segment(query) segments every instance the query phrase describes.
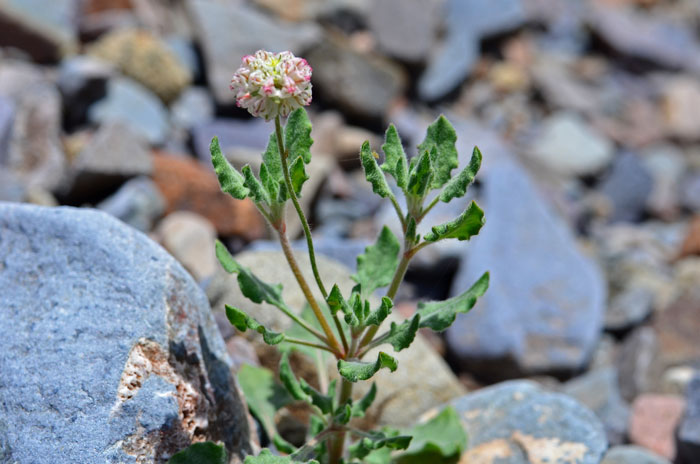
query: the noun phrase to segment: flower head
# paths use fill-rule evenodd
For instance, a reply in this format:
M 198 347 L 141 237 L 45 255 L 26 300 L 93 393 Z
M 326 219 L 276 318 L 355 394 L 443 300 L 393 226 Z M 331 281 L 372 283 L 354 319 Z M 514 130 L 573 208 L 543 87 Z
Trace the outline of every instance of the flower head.
M 276 53 L 260 50 L 253 55 L 247 55 L 242 58 L 242 65 L 233 76 L 230 86 L 231 90 L 235 92 L 237 106 L 245 108 L 254 116 L 261 116 L 268 120 L 272 119 L 279 115 L 285 117 L 294 109 L 310 104 L 312 97 L 311 92 L 312 86 L 310 81 L 312 69 L 305 59 L 295 57 L 290 51 Z

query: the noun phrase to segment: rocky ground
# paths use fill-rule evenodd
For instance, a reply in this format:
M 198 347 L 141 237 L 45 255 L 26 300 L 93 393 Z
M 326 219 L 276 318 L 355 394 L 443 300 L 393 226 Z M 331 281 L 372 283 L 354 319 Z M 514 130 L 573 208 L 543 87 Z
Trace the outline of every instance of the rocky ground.
M 313 68 L 314 102 L 310 108 L 315 143 L 302 205 L 310 216 L 326 279 L 348 285 L 355 258 L 385 223 L 397 228 L 391 207 L 373 194 L 361 171 L 357 153 L 365 139 L 379 152 L 385 127 L 393 121 L 411 155 L 435 115 L 444 112 L 456 127 L 462 165 L 477 144 L 485 156 L 474 195 L 486 211 L 487 225 L 472 243 L 446 243 L 418 255 L 399 294 L 398 314 L 409 317 L 418 301 L 460 293 L 486 269 L 491 270 L 492 287 L 476 308 L 440 337 L 427 335 L 399 360 L 404 372 L 380 377 L 383 406 L 371 419 L 382 424 L 406 425 L 450 400 L 462 415 L 471 440 L 464 463 L 601 462 L 623 464 L 700 463 L 700 51 L 700 3 L 695 0 L 0 0 L 0 202 L 95 207 L 132 227 L 123 227 L 103 214 L 0 205 L 0 299 L 11 312 L 0 325 L 0 393 L 6 408 L 0 415 L 0 451 L 24 463 L 25 448 L 94 428 L 93 422 L 74 422 L 89 407 L 113 421 L 109 433 L 89 435 L 91 446 L 117 462 L 142 452 L 158 463 L 184 439 L 220 436 L 222 424 L 198 429 L 188 410 L 214 421 L 211 410 L 191 398 L 226 391 L 214 404 L 239 420 L 231 448 L 242 454 L 253 448 L 234 384 L 217 387 L 210 355 L 222 362 L 274 364 L 274 354 L 236 334 L 219 311 L 225 302 L 245 307 L 245 302 L 214 259 L 213 242 L 217 236 L 264 277 L 284 283 L 288 303 L 302 302 L 289 275 L 278 268 L 279 252 L 253 204 L 222 195 L 209 161 L 208 142 L 216 134 L 233 165 L 258 164 L 272 127 L 236 108 L 227 85 L 242 56 L 258 49 L 289 50 L 308 59 Z M 100 363 L 45 390 L 20 389 L 27 377 L 42 385 L 41 371 L 60 378 L 62 370 L 50 363 L 79 363 L 93 339 L 115 347 L 93 353 Z M 139 401 L 119 406 L 137 393 L 110 398 L 109 384 L 88 387 L 94 376 L 124 383 L 140 355 L 163 382 L 138 380 Z M 221 361 L 218 333 L 183 333 L 155 322 L 176 314 L 195 325 L 208 324 L 206 293 L 232 360 Z M 118 311 L 102 306 L 91 318 L 117 313 L 120 321 L 136 320 L 137 308 L 154 308 L 146 327 L 106 325 L 85 316 L 92 302 L 113 299 Z M 63 352 L 38 351 L 42 361 L 13 362 L 14 355 L 52 337 L 66 345 Z M 191 284 L 191 278 L 131 228 L 147 233 L 181 263 L 204 293 Z M 427 224 L 454 218 L 463 205 L 436 206 Z M 193 388 L 176 345 L 184 344 L 191 368 L 205 373 Z M 182 421 L 160 446 L 149 433 L 171 423 L 174 416 Z M 175 388 L 179 403 L 153 407 L 159 392 Z M 163 274 L 169 283 L 150 287 L 139 280 Z M 79 329 L 60 320 L 70 314 L 87 322 Z M 49 320 L 30 308 L 37 294 Z M 282 417 L 292 434 L 301 426 L 295 417 Z M 62 430 L 55 413 L 79 425 Z M 136 341 L 145 337 L 158 341 L 157 349 Z M 21 441 L 37 428 L 53 431 Z M 82 444 L 70 442 L 67 452 L 80 453 Z M 77 389 L 71 398 L 62 397 L 60 388 Z M 151 270 L 136 278 L 133 266 Z M 196 393 L 182 396 L 185 383 Z M 288 226 L 298 237 L 298 222 Z

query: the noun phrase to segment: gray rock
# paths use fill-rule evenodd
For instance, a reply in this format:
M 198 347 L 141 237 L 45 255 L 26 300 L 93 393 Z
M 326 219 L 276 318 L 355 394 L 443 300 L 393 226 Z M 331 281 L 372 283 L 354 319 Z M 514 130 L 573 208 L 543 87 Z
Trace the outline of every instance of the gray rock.
M 409 62 L 422 62 L 429 54 L 432 48 L 440 18 L 442 1 L 436 0 L 377 0 L 371 3 L 371 9 L 368 15 L 368 22 L 380 49 L 390 55 Z
M 111 122 L 121 122 L 143 136 L 152 144 L 157 145 L 163 143 L 166 139 L 169 127 L 169 116 L 166 108 L 158 97 L 141 85 L 130 79 L 122 77 L 110 79 L 108 84 L 106 97 L 90 106 L 88 110 L 88 119 L 94 124 L 105 124 Z
M 425 72 L 420 79 L 418 87 L 420 97 L 425 100 L 437 100 L 456 88 L 471 72 L 479 54 L 480 40 L 485 37 L 515 29 L 524 23 L 527 18 L 525 10 L 520 0 L 473 0 L 469 1 L 457 0 L 448 0 L 444 18 L 447 23 L 447 36 L 442 50 L 431 59 Z
M 690 141 L 696 141 L 700 139 L 700 122 L 696 119 L 694 110 L 700 103 L 700 85 L 697 81 L 697 77 L 682 74 L 678 74 L 662 82 L 661 95 L 664 107 L 663 113 L 666 132 L 671 136 Z
M 201 76 L 202 72 L 198 55 L 191 40 L 185 37 L 173 35 L 165 38 L 165 43 L 172 52 L 176 55 L 180 62 L 188 68 L 193 80 L 197 80 Z
M 255 9 L 240 2 L 233 8 L 228 3 L 209 0 L 193 0 L 187 4 L 195 29 L 197 39 L 203 51 L 209 87 L 217 103 L 229 105 L 235 103 L 235 96 L 229 89 L 230 79 L 243 56 L 261 49 L 277 51 L 287 50 L 297 54 L 320 40 L 320 28 L 313 23 L 288 23 L 276 20 Z
M 610 220 L 614 222 L 622 221 L 627 222 L 635 222 L 641 218 L 645 210 L 648 198 L 653 189 L 652 177 L 637 154 L 625 151 L 614 158 L 610 171 L 603 180 L 599 189 L 610 202 L 611 208 Z
M 63 97 L 66 123 L 71 127 L 86 122 L 88 106 L 105 97 L 107 90 L 107 82 L 113 72 L 112 66 L 100 60 L 84 55 L 80 55 L 62 61 L 58 73 L 57 85 Z
M 229 158 L 233 150 L 240 148 L 248 148 L 256 150 L 259 156 L 266 148 L 270 136 L 274 130 L 274 125 L 266 122 L 260 118 L 255 118 L 251 120 L 223 119 L 216 119 L 195 126 L 192 131 L 194 148 L 197 157 L 208 165 L 211 165 L 211 155 L 209 149 L 210 142 L 214 136 L 218 137 L 222 150 Z
M 438 405 L 464 394 L 464 389 L 443 359 L 431 348 L 429 343 L 419 334 L 410 348 L 395 354 L 389 346 L 381 346 L 397 359 L 399 367 L 395 373 L 380 372 L 372 378 L 377 384 L 378 393 L 372 409 L 367 413 L 381 425 L 408 426 L 414 423 L 417 416 Z M 237 253 L 235 258 L 243 265 L 252 269 L 261 280 L 270 283 L 282 283 L 284 301 L 296 312 L 301 312 L 306 301 L 281 252 L 271 251 Z M 220 281 L 214 285 L 226 289 L 224 294 L 219 293 L 218 301 L 212 306 L 217 310 L 222 309 L 224 303 L 240 308 L 273 330 L 280 331 L 288 329 L 293 323 L 277 309 L 268 304 L 256 304 L 243 297 L 237 285 L 235 276 L 219 276 Z M 318 267 L 325 284 L 329 289 L 336 282 L 344 295 L 348 295 L 355 284 L 350 278 L 351 270 L 337 262 L 317 254 Z M 323 298 L 314 282 L 307 254 L 297 252 L 296 257 L 302 272 L 317 299 Z M 353 395 L 362 395 L 371 386 L 369 382 L 357 383 Z M 336 360 L 329 360 L 328 372 L 337 374 Z M 399 316 L 391 314 L 385 324 L 400 320 Z M 376 349 L 368 353 L 367 359 L 376 359 Z M 253 340 L 261 344 L 260 336 L 255 332 Z M 314 369 L 315 360 L 308 360 L 309 369 Z M 212 287 L 207 289 L 207 294 L 216 289 Z M 373 308 L 379 303 L 373 299 Z
M 562 392 L 573 397 L 592 410 L 603 423 L 609 444 L 621 444 L 625 442 L 629 412 L 629 407 L 621 397 L 618 382 L 618 375 L 615 367 L 610 367 L 591 371 L 566 383 L 563 388 Z
M 618 366 L 620 390 L 624 399 L 631 402 L 638 395 L 652 391 L 655 384 L 661 373 L 657 360 L 659 347 L 657 338 L 653 329 L 649 327 L 643 327 L 636 330 L 626 338 L 620 349 L 616 365 Z
M 686 162 L 683 153 L 676 147 L 672 145 L 652 147 L 644 151 L 643 156 L 644 165 L 653 178 L 654 184 L 647 206 L 650 212 L 662 219 L 669 220 L 674 219 L 679 214 L 680 202 L 680 184 L 683 176 L 686 171 Z
M 692 464 L 700 461 L 700 376 L 696 376 L 689 384 L 686 391 L 686 409 L 682 420 L 677 431 L 677 459 L 680 464 Z
M 77 35 L 77 20 L 79 3 L 75 0 L 53 0 L 49 2 L 41 0 L 4 0 L 0 5 L 0 28 L 4 32 L 0 37 L 0 46 L 9 46 L 18 48 L 28 53 L 35 62 L 56 62 L 64 55 L 76 51 L 78 46 Z
M 7 155 L 4 159 L 5 167 L 14 172 L 30 188 L 38 187 L 48 191 L 54 191 L 62 185 L 66 168 L 66 162 L 60 137 L 61 129 L 61 99 L 57 90 L 51 86 L 40 84 L 24 89 L 15 99 L 16 110 L 10 143 Z
M 189 87 L 181 93 L 179 97 L 171 106 L 171 111 L 173 123 L 178 127 L 189 130 L 198 125 L 208 122 L 213 119 L 215 110 L 213 101 L 209 93 L 206 89 L 198 87 Z
M 3 58 L 0 62 L 0 95 L 15 100 L 26 90 L 41 85 L 47 85 L 50 83 L 47 78 L 41 67 L 31 63 L 10 59 Z
M 105 214 L 81 209 L 2 204 L 0 208 L 0 264 L 0 286 L 3 290 L 3 323 L 0 327 L 0 400 L 4 406 L 0 414 L 0 441 L 6 462 L 54 463 L 59 462 L 160 463 L 191 442 L 196 433 L 199 439 L 221 440 L 239 458 L 252 451 L 246 411 L 229 368 L 230 361 L 204 295 L 181 266 L 161 248 L 141 234 Z
M 642 447 L 634 445 L 614 446 L 604 456 L 601 464 L 672 464 L 668 460 Z
M 152 174 L 153 165 L 146 141 L 130 127 L 120 122 L 110 122 L 103 125 L 76 157 L 71 166 L 71 180 L 70 187 L 65 196 L 72 202 L 78 204 L 101 196 L 114 190 L 126 180 L 133 177 Z
M 0 169 L 0 201 L 13 202 L 21 202 L 25 200 L 26 194 L 26 190 L 22 182 L 9 170 Z
M 604 3 L 597 3 L 590 10 L 588 21 L 595 32 L 614 49 L 623 54 L 636 58 L 653 62 L 669 68 L 676 69 L 680 68 L 696 72 L 700 71 L 700 45 L 694 32 L 689 24 L 684 24 L 679 20 L 668 19 L 661 15 L 653 15 L 629 8 L 611 6 Z
M 602 169 L 614 158 L 614 145 L 607 139 L 599 134 L 580 117 L 573 113 L 561 112 L 556 113 L 545 120 L 542 125 L 540 134 L 535 140 L 530 150 L 531 157 L 537 162 L 558 174 L 571 176 L 593 174 Z
M 610 300 L 605 316 L 605 329 L 612 331 L 620 331 L 627 330 L 641 323 L 650 316 L 653 310 L 655 295 L 652 289 L 640 282 L 630 282 L 623 290 L 615 294 Z
M 543 391 L 535 383 L 528 381 L 511 381 L 485 388 L 458 399 L 450 404 L 457 409 L 469 438 L 467 451 L 462 455 L 461 462 L 477 462 L 505 464 L 556 463 L 599 464 L 607 446 L 604 429 L 601 423 L 590 410 L 568 396 Z
M 342 264 L 353 271 L 356 267 L 356 257 L 360 254 L 364 253 L 367 246 L 372 245 L 371 241 L 359 239 L 341 239 L 333 237 L 322 237 L 314 239 L 314 250 L 317 255 L 323 255 Z M 279 243 L 275 241 L 269 241 L 257 240 L 246 248 L 246 252 L 269 251 L 281 251 L 281 247 Z M 307 248 L 307 244 L 305 238 L 292 242 L 292 248 L 296 251 L 306 252 Z
M 402 95 L 406 85 L 406 77 L 402 69 L 392 62 L 378 56 L 357 52 L 345 43 L 328 37 L 322 43 L 312 49 L 306 56 L 313 69 L 313 82 L 319 93 L 330 102 L 339 106 L 344 112 L 357 116 L 369 118 L 382 118 L 396 99 Z
M 700 173 L 694 173 L 686 176 L 682 182 L 681 186 L 680 199 L 683 206 L 694 213 L 700 213 Z
M 165 211 L 165 199 L 155 183 L 149 177 L 136 177 L 125 182 L 117 192 L 98 204 L 97 208 L 117 218 L 142 232 L 147 232 L 151 230 L 155 222 Z
M 11 137 L 15 111 L 15 103 L 9 98 L 4 96 L 0 96 L 0 166 L 5 164 Z
M 601 273 L 592 261 L 581 254 L 569 230 L 550 210 L 539 195 L 521 166 L 512 161 L 504 161 L 491 165 L 482 179 L 485 183 L 485 200 L 483 206 L 486 217 L 486 225 L 465 251 L 451 291 L 453 295 L 462 293 L 487 270 L 491 273 L 490 288 L 469 314 L 459 315 L 455 323 L 447 332 L 447 344 L 458 362 L 466 368 L 482 375 L 500 377 L 526 373 L 574 373 L 586 365 L 598 341 L 604 316 L 606 292 Z M 543 257 L 547 257 L 546 265 L 541 264 Z
M 189 271 L 196 281 L 200 281 L 213 275 L 220 268 L 215 253 L 216 231 L 211 223 L 205 218 L 189 211 L 175 211 L 167 216 L 159 223 L 155 233 L 160 243 Z

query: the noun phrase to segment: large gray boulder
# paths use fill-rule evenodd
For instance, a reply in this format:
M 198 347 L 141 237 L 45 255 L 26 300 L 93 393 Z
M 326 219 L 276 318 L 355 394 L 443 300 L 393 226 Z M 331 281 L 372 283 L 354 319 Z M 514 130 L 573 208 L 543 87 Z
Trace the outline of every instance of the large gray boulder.
M 222 440 L 237 462 L 251 450 L 248 416 L 231 371 L 229 359 L 205 297 L 186 271 L 167 253 L 147 237 L 106 214 L 86 209 L 56 208 L 0 203 L 0 398 L 0 463 L 161 463 L 194 440 Z

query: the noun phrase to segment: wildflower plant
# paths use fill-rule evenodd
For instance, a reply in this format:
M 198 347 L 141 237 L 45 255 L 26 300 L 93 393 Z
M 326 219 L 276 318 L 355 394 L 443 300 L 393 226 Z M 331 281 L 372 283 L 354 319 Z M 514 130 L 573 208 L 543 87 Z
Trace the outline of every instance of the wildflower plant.
M 422 237 L 416 230 L 435 205 L 464 197 L 478 170 L 483 156 L 475 146 L 469 164 L 457 173 L 456 131 L 443 115 L 430 125 L 415 157 L 409 161 L 396 128 L 391 124 L 386 131 L 382 163 L 367 141 L 359 149 L 360 162 L 374 193 L 391 202 L 403 228 L 401 241 L 385 225 L 375 242 L 358 257 L 353 290 L 345 295 L 337 285 L 324 282 L 318 270 L 310 227 L 298 200 L 308 177 L 305 166 L 311 162 L 312 126 L 303 107 L 311 103 L 311 68 L 306 61 L 287 52 L 277 54 L 261 51 L 246 57 L 230 83 L 238 104 L 255 116 L 274 121 L 274 127 L 257 176 L 248 164 L 238 171 L 225 159 L 216 137 L 210 142 L 212 161 L 223 191 L 240 200 L 250 198 L 279 238 L 283 253 L 310 307 L 308 318 L 288 306 L 282 297 L 282 285 L 262 281 L 249 269 L 238 263 L 221 242 L 216 242 L 216 255 L 225 270 L 236 275 L 242 294 L 255 303 L 269 302 L 296 325 L 286 333 L 275 333 L 241 310 L 226 304 L 226 316 L 239 331 L 253 330 L 260 333 L 265 344 L 319 350 L 335 357 L 339 381 L 333 380 L 320 392 L 294 373 L 285 348 L 279 365 L 280 386 L 271 371 L 246 365 L 239 371 L 239 380 L 252 412 L 279 453 L 264 450 L 257 456 L 247 456 L 245 464 L 324 463 L 456 462 L 467 442 L 456 413 L 449 407 L 427 423 L 406 431 L 386 428 L 372 432 L 355 428 L 353 419 L 363 417 L 375 398 L 377 390 L 375 383 L 361 399 L 353 399 L 353 385 L 371 379 L 380 369 L 397 370 L 398 363 L 388 350 L 379 351 L 375 359 L 365 359 L 373 348 L 388 346 L 396 352 L 409 348 L 420 328 L 443 332 L 453 323 L 458 313 L 467 313 L 487 289 L 490 280 L 487 272 L 463 294 L 441 301 L 419 303 L 414 316 L 402 322 L 384 323 L 392 311 L 393 301 L 412 258 L 424 248 L 445 239 L 467 241 L 479 232 L 484 223 L 484 213 L 473 200 L 462 213 L 452 221 L 436 225 Z M 286 441 L 275 431 L 274 414 L 278 409 L 296 401 L 308 403 L 311 413 L 308 442 L 299 449 Z M 285 210 L 291 200 L 304 232 L 311 269 L 323 300 L 316 301 L 294 255 L 286 231 Z M 226 463 L 223 447 L 202 442 L 174 456 L 170 462 Z M 384 287 L 388 287 L 378 306 L 372 306 L 371 296 Z M 405 209 L 400 205 L 395 192 L 405 197 Z M 396 188 L 391 189 L 387 176 L 393 178 Z

